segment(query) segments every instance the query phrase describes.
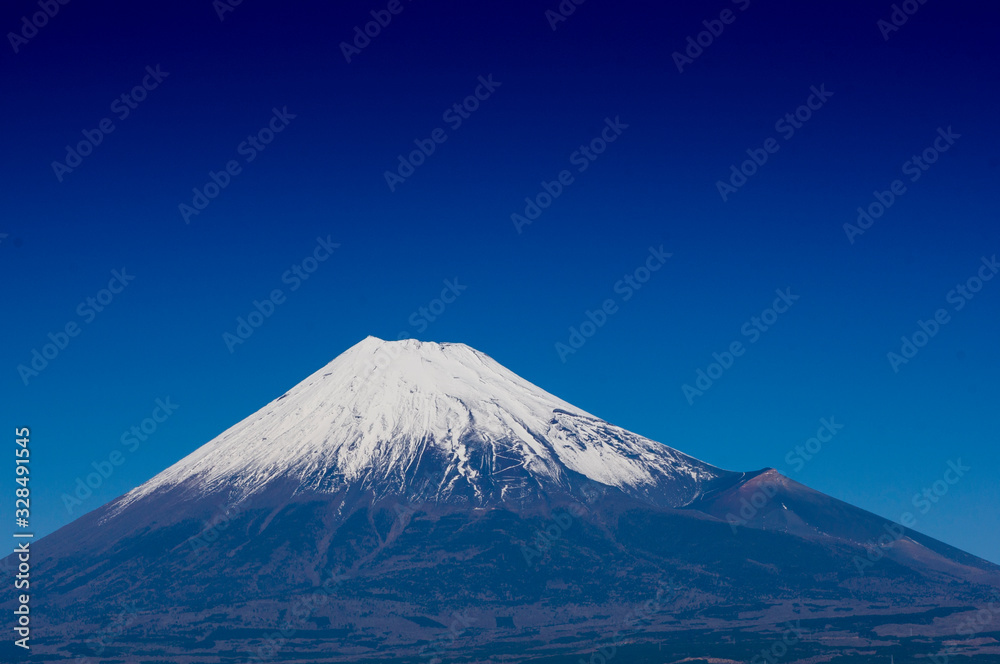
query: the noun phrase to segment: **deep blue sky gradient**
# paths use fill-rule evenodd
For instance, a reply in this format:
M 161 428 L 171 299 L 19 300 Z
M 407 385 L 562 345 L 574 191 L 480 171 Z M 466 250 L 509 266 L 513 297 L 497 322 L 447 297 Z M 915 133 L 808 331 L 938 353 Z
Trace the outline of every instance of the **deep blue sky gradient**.
M 1 45 L 5 118 L 0 259 L 3 290 L 3 423 L 33 428 L 32 525 L 43 535 L 138 485 L 283 392 L 366 335 L 470 343 L 541 387 L 599 416 L 727 469 L 778 468 L 798 481 L 891 519 L 913 510 L 912 496 L 943 477 L 950 459 L 972 468 L 917 523 L 918 530 L 1000 563 L 1000 455 L 996 422 L 1000 279 L 989 283 L 959 312 L 946 300 L 949 291 L 976 274 L 982 257 L 999 253 L 996 4 L 929 0 L 885 41 L 876 23 L 892 14 L 891 2 L 795 3 L 665 3 L 587 1 L 553 31 L 544 14 L 558 2 L 411 2 L 348 64 L 338 47 L 385 2 L 285 3 L 246 0 L 220 21 L 211 2 L 68 3 L 18 51 Z M 919 154 L 948 126 L 961 137 L 852 245 L 842 229 Z M 740 328 L 786 288 L 801 298 L 691 405 L 680 389 L 734 341 L 749 341 Z M 896 374 L 886 357 L 939 308 L 952 310 L 951 321 Z M 187 225 L 177 208 L 232 158 L 243 171 Z M 510 217 L 565 168 L 576 178 L 538 219 L 518 233 Z M 449 138 L 392 193 L 383 173 L 440 126 Z M 772 136 L 781 148 L 725 203 L 715 184 Z M 107 116 L 117 128 L 59 183 L 50 165 Z M 288 299 L 232 354 L 222 337 L 277 287 Z M 126 459 L 71 516 L 60 497 L 117 449 Z M 681 74 L 670 57 L 729 6 L 737 17 Z M 27 386 L 16 369 L 70 321 L 83 329 Z M 603 327 L 563 363 L 555 348 L 609 297 L 619 306 Z M 570 155 L 616 117 L 629 126 L 583 173 L 576 172 Z M 627 302 L 614 285 L 661 245 L 674 256 Z M 108 106 L 158 64 L 169 76 L 123 121 Z M 296 118 L 249 164 L 237 146 L 285 106 Z M 180 408 L 132 453 L 118 440 L 168 396 Z M 88 324 L 75 311 L 123 267 L 136 279 Z M 441 115 L 490 75 L 502 85 L 456 130 Z M 281 275 L 312 253 L 318 236 L 341 245 L 294 293 Z M 834 95 L 786 141 L 774 126 L 822 84 Z M 845 427 L 798 471 L 785 457 L 814 434 L 825 416 Z M 440 294 L 447 278 L 468 287 L 424 330 L 410 320 Z M 38 9 L 34 2 L 15 0 L 0 12 L 5 35 Z M 0 503 L 0 524 L 13 522 L 13 482 Z

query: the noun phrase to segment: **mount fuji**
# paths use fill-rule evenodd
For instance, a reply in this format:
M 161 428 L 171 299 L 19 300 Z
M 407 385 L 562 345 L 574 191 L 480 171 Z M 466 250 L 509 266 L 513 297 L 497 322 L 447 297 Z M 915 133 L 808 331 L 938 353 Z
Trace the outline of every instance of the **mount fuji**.
M 140 486 L 33 544 L 34 661 L 167 662 L 609 662 L 865 662 L 944 654 L 971 662 L 1000 662 L 1000 567 L 806 487 L 771 470 L 729 472 L 606 422 L 544 391 L 468 345 L 366 338 L 278 398 Z
M 123 498 L 109 516 L 117 515 L 147 497 L 184 487 L 204 495 L 224 491 L 236 504 L 280 483 L 295 493 L 311 492 L 335 493 L 352 488 L 369 491 L 377 498 L 396 496 L 409 501 L 452 503 L 478 507 L 529 502 L 554 493 L 573 493 L 579 487 L 595 483 L 615 488 L 626 495 L 673 508 L 690 503 L 721 479 L 735 476 L 667 447 L 604 422 L 524 380 L 484 354 L 462 344 L 422 343 L 412 339 L 389 344 L 370 336 L 251 417 L 238 424 Z

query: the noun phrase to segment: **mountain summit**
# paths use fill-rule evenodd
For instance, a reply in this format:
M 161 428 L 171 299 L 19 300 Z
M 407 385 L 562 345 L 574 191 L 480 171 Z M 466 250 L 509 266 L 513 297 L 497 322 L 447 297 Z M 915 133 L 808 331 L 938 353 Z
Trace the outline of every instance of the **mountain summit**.
M 531 500 L 550 493 L 571 493 L 593 481 L 663 506 L 679 507 L 695 500 L 716 480 L 733 475 L 590 415 L 514 374 L 488 356 L 464 344 L 408 340 L 388 342 L 369 336 L 271 403 L 132 492 L 119 502 L 120 510 L 149 495 L 181 485 L 198 492 L 226 491 L 236 503 L 277 483 L 301 491 L 337 492 L 356 487 L 379 496 L 395 495 L 410 501 L 454 501 L 480 506 L 506 501 Z
M 621 662 L 687 662 L 821 661 L 842 664 L 962 653 L 968 662 L 995 662 L 1000 653 L 1000 568 L 971 555 L 796 483 L 772 469 L 744 473 L 725 471 L 603 421 L 550 394 L 467 346 L 367 338 L 276 399 L 139 487 L 31 545 L 32 628 L 41 635 L 31 661 L 62 662 L 92 656 L 110 664 L 143 661 L 230 664 L 270 661 L 426 664 L 437 661 L 566 664 L 615 658 Z M 14 647 L 8 641 L 0 659 L 14 661 Z

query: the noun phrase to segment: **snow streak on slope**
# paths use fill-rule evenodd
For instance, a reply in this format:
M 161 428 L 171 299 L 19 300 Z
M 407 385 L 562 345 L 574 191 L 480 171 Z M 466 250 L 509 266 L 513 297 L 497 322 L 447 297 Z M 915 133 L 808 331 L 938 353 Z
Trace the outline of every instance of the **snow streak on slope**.
M 386 342 L 369 336 L 282 396 L 122 498 L 113 512 L 157 491 L 179 486 L 199 494 L 220 491 L 234 492 L 237 499 L 245 498 L 276 482 L 291 483 L 300 491 L 334 492 L 357 487 L 382 495 L 400 495 L 412 500 L 462 500 L 480 504 L 525 496 L 536 492 L 565 491 L 589 479 L 632 495 L 680 506 L 699 496 L 704 484 L 729 473 L 603 421 L 538 388 L 467 345 L 410 341 Z

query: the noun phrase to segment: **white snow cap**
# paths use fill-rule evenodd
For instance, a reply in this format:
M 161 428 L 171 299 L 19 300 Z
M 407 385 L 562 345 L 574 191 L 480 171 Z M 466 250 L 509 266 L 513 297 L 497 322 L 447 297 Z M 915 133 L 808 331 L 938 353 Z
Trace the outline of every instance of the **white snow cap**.
M 672 494 L 672 503 L 685 504 L 699 495 L 702 484 L 726 472 L 596 418 L 528 382 L 484 354 L 464 344 L 421 342 L 413 339 L 389 342 L 369 336 L 283 395 L 122 498 L 119 509 L 145 495 L 180 484 L 203 492 L 227 490 L 245 498 L 278 480 L 295 482 L 298 491 L 332 492 L 358 486 L 380 495 L 395 494 L 414 500 L 462 500 L 479 503 L 518 497 L 533 491 L 565 490 L 588 479 L 633 495 Z

